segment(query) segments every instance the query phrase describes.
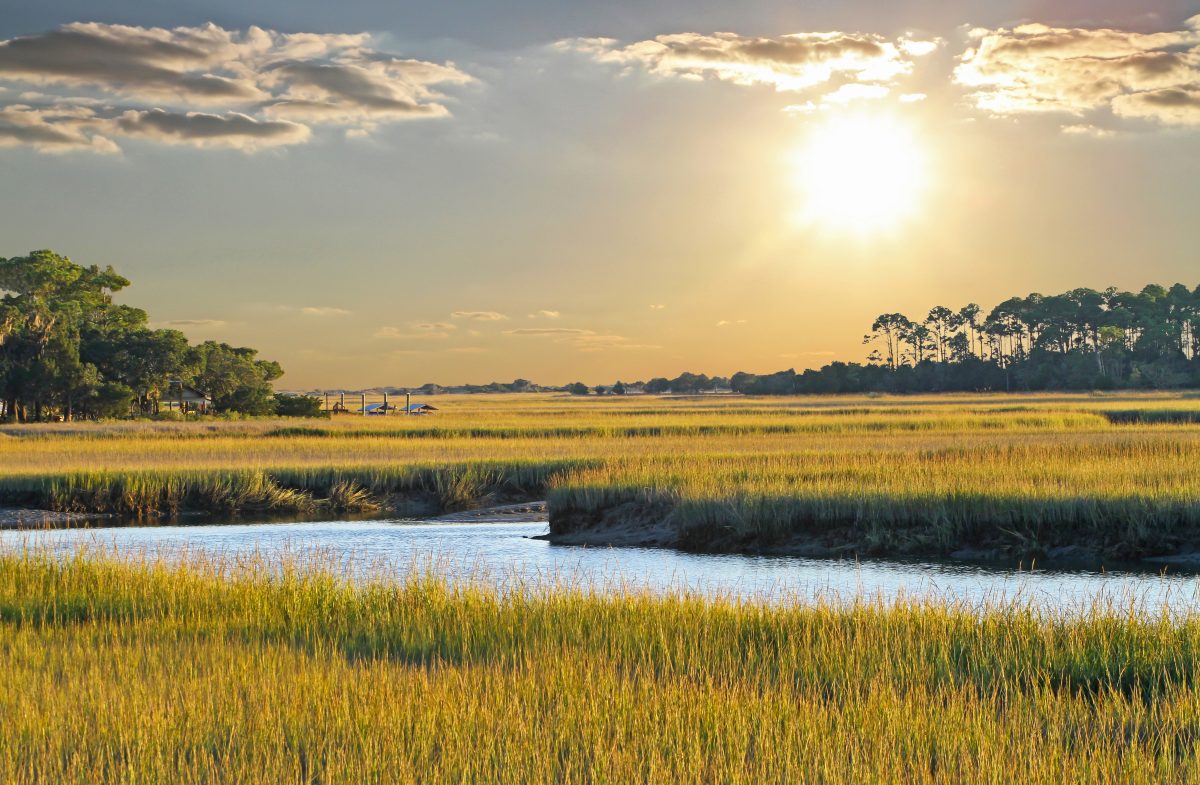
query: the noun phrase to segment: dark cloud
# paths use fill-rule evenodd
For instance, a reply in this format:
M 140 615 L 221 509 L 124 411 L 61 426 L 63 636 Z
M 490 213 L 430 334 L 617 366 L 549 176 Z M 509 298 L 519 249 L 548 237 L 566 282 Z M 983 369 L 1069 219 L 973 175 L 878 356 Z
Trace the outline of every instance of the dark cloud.
M 369 34 L 280 33 L 256 27 L 234 32 L 214 25 L 165 29 L 77 22 L 45 33 L 0 41 L 0 82 L 41 85 L 46 107 L 17 116 L 15 103 L 0 109 L 14 115 L 0 121 L 0 144 L 30 144 L 41 150 L 117 149 L 107 135 L 135 135 L 160 141 L 251 150 L 306 141 L 312 134 L 299 123 L 344 125 L 350 135 L 363 136 L 383 122 L 449 115 L 438 85 L 467 83 L 472 78 L 452 65 L 399 58 L 372 48 Z M 95 116 L 87 121 L 54 113 L 61 106 L 77 106 L 85 100 L 97 107 Z
M 214 145 L 250 150 L 266 147 L 301 143 L 308 140 L 311 132 L 307 126 L 285 121 L 260 121 L 243 114 L 233 113 L 218 115 L 195 112 L 182 114 L 155 109 L 147 111 L 127 111 L 114 121 L 116 126 L 124 135 L 144 137 L 160 142 L 191 144 L 202 146 Z

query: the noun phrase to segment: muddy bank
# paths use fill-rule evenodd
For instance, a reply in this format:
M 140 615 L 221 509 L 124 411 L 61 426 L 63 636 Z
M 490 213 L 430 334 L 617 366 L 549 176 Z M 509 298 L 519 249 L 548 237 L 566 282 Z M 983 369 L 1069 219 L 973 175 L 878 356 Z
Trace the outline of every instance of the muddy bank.
M 1095 538 L 1085 542 L 1057 542 L 1040 544 L 997 526 L 991 536 L 947 545 L 944 539 L 916 528 L 896 530 L 890 537 L 880 537 L 878 531 L 850 522 L 838 525 L 800 526 L 783 536 L 764 537 L 737 531 L 736 527 L 683 527 L 671 504 L 626 502 L 608 508 L 584 510 L 551 504 L 549 515 L 550 532 L 541 538 L 556 544 L 623 547 L 665 547 L 700 553 L 727 553 L 825 558 L 883 558 L 948 560 L 992 565 L 1031 564 L 1062 569 L 1101 569 L 1107 566 L 1136 565 L 1158 569 L 1200 571 L 1200 537 L 1152 546 L 1126 542 L 1098 544 Z
M 308 508 L 297 510 L 260 509 L 251 507 L 225 510 L 185 508 L 138 514 L 97 513 L 60 511 L 29 507 L 0 507 L 0 530 L 27 530 L 127 526 L 143 526 L 234 523 L 273 523 L 338 519 L 355 520 L 387 519 L 428 520 L 449 523 L 490 523 L 544 521 L 549 520 L 545 501 L 507 493 L 490 493 L 476 499 L 459 499 L 449 506 L 435 494 L 417 492 L 360 498 L 355 506 L 322 504 L 322 500 Z
M 530 501 L 495 505 L 476 509 L 458 511 L 437 516 L 434 520 L 443 523 L 498 523 L 521 522 L 546 522 L 549 518 L 546 501 Z
M 27 529 L 72 528 L 98 524 L 103 521 L 110 521 L 114 516 L 102 514 L 91 514 L 64 512 L 43 509 L 9 508 L 0 507 L 0 530 Z

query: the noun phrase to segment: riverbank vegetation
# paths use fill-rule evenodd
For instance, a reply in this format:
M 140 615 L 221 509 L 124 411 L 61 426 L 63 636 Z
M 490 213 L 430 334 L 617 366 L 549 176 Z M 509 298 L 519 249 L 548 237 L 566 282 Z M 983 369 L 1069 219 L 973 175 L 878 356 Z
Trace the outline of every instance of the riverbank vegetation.
M 1101 558 L 1123 560 L 1200 548 L 1200 398 L 1176 394 L 1131 395 L 748 398 L 733 396 L 588 398 L 529 395 L 446 397 L 437 416 L 372 418 L 350 415 L 298 426 L 293 421 L 66 423 L 0 427 L 0 503 L 68 511 L 150 516 L 196 511 L 224 514 L 281 513 L 306 516 L 359 511 L 420 516 L 497 502 L 549 498 L 552 536 L 610 543 L 609 531 L 623 525 L 625 542 L 639 542 L 636 523 L 647 525 L 645 541 L 704 550 L 787 550 L 810 553 L 947 555 L 966 549 L 1006 557 L 1039 558 L 1056 549 L 1085 545 Z
M 6 783 L 251 782 L 432 782 L 556 783 L 639 782 L 908 782 L 1185 783 L 1200 777 L 1199 623 L 1120 601 L 1059 617 L 1020 605 L 979 609 L 938 602 L 886 605 L 871 600 L 803 606 L 641 593 L 635 587 L 607 597 L 570 586 L 485 588 L 411 574 L 354 584 L 336 574 L 270 562 L 117 560 L 95 553 L 63 558 L 28 552 L 0 554 L 0 667 L 7 679 L 0 696 L 0 779 Z

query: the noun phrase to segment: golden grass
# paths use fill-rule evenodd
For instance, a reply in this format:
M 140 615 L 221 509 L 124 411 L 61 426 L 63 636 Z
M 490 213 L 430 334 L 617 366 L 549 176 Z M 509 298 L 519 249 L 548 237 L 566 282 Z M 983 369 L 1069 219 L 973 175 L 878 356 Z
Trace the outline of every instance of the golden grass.
M 100 555 L 60 560 L 29 552 L 0 555 L 0 779 L 6 783 L 389 783 L 868 782 L 1185 783 L 1200 778 L 1200 620 L 1100 606 L 1078 617 L 1051 617 L 1021 606 L 970 609 L 944 603 L 796 607 L 637 593 L 600 596 L 565 587 L 505 591 L 423 578 L 353 585 L 335 575 L 268 563 L 119 561 Z
M 59 424 L 0 428 L 0 500 L 55 508 L 148 514 L 192 507 L 217 511 L 276 510 L 306 513 L 378 507 L 394 495 L 432 499 L 441 510 L 469 506 L 491 496 L 530 497 L 549 493 L 552 516 L 572 526 L 619 506 L 640 505 L 669 516 L 683 543 L 704 549 L 766 544 L 798 535 L 839 537 L 861 551 L 936 553 L 981 540 L 1031 555 L 1054 545 L 1088 542 L 1120 557 L 1167 549 L 1200 536 L 1200 398 L 1183 394 L 1137 395 L 920 396 L 757 399 L 731 396 L 594 398 L 540 395 L 438 397 L 439 414 L 426 417 L 342 417 L 327 421 Z

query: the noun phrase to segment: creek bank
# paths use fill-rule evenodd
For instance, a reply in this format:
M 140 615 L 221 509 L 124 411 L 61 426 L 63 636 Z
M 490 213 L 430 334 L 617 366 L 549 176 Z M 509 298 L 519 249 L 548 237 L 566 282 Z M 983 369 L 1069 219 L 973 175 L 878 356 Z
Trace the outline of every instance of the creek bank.
M 335 506 L 317 498 L 312 506 L 301 509 L 274 509 L 249 506 L 229 509 L 181 508 L 136 514 L 64 511 L 31 507 L 0 506 L 0 530 L 30 530 L 101 527 L 231 523 L 287 523 L 312 520 L 328 520 L 332 517 L 354 520 L 391 519 L 453 523 L 545 522 L 548 516 L 545 502 L 524 495 L 500 492 L 488 494 L 476 499 L 457 499 L 450 505 L 433 493 L 411 492 L 361 499 L 357 506 Z
M 96 513 L 76 513 L 32 508 L 0 507 L 0 530 L 32 529 L 75 528 L 92 525 L 96 522 L 109 520 L 116 517 L 112 515 Z
M 728 527 L 680 527 L 675 509 L 668 502 L 627 502 L 600 509 L 579 509 L 551 503 L 549 513 L 550 532 L 538 538 L 556 544 L 607 547 L 660 547 L 698 553 L 785 556 L 812 558 L 868 558 L 945 560 L 986 565 L 1032 565 L 1060 569 L 1096 570 L 1121 565 L 1200 571 L 1200 539 L 1178 541 L 1151 547 L 1122 542 L 1106 546 L 1094 543 L 1062 542 L 1043 546 L 998 527 L 990 537 L 946 545 L 918 527 L 903 528 L 882 539 L 877 531 L 854 522 L 800 526 L 784 536 L 760 537 Z

